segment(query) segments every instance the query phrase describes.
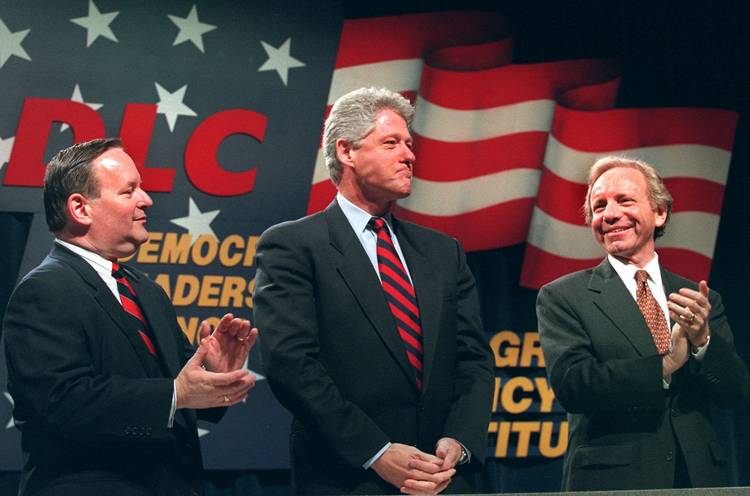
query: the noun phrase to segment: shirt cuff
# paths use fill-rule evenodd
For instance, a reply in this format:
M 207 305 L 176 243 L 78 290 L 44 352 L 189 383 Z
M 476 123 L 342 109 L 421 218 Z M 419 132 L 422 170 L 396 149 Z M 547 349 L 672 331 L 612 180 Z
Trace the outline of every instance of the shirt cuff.
M 176 411 L 176 385 L 173 381 L 173 392 L 170 410 L 167 427 L 172 428 L 174 423 L 174 419 Z
M 375 455 L 362 465 L 362 467 L 366 470 L 370 468 L 372 464 L 380 458 L 386 450 L 390 447 L 392 443 L 390 442 L 389 442 L 381 448 Z
M 691 353 L 694 358 L 698 361 L 702 361 L 705 356 L 707 350 L 709 346 L 710 340 L 710 335 L 708 335 L 706 343 L 702 346 L 697 348 L 694 352 L 691 345 Z

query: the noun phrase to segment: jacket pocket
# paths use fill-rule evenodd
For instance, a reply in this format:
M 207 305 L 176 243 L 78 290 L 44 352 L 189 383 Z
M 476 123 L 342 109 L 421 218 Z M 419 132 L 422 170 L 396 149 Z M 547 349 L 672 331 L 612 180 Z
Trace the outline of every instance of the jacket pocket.
M 637 453 L 636 447 L 632 445 L 613 445 L 591 446 L 584 445 L 575 450 L 571 463 L 573 468 L 582 468 L 598 466 L 622 466 L 629 465 L 636 459 Z

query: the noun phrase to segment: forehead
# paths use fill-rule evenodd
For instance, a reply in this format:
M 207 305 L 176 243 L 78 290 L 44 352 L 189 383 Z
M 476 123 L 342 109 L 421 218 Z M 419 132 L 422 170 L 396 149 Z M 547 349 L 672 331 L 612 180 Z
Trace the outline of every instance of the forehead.
M 389 133 L 397 132 L 410 135 L 406 121 L 402 116 L 390 109 L 384 109 L 377 113 L 374 120 L 374 132 Z
M 615 194 L 646 194 L 647 190 L 647 185 L 645 177 L 640 170 L 630 167 L 616 167 L 605 172 L 593 183 L 591 191 L 591 197 Z
M 92 161 L 92 170 L 97 179 L 104 182 L 111 181 L 123 182 L 140 181 L 140 176 L 136 167 L 132 159 L 120 147 L 107 150 Z

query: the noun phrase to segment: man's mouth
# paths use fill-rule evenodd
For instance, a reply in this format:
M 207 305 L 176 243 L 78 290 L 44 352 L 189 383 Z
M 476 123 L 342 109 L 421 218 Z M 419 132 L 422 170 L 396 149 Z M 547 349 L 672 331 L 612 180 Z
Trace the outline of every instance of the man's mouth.
M 610 228 L 602 232 L 606 235 L 620 233 L 628 230 L 633 226 L 618 226 L 620 227 L 616 227 Z

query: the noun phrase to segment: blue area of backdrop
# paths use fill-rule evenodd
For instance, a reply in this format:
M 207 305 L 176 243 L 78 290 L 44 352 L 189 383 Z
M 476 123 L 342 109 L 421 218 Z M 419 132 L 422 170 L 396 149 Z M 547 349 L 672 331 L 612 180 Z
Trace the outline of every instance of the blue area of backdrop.
M 157 280 L 173 298 L 184 332 L 192 338 L 200 319 L 218 317 L 228 310 L 248 317 L 252 314 L 253 258 L 256 239 L 269 225 L 305 215 L 320 179 L 316 166 L 321 127 L 330 99 L 344 86 L 377 84 L 393 66 L 383 66 L 371 79 L 351 76 L 352 59 L 369 60 L 367 51 L 346 57 L 343 39 L 352 21 L 386 16 L 405 23 L 411 14 L 473 10 L 486 32 L 513 33 L 512 64 L 532 64 L 581 59 L 614 60 L 620 77 L 615 107 L 631 109 L 662 107 L 718 108 L 739 114 L 723 197 L 719 196 L 718 234 L 706 260 L 712 260 L 709 284 L 722 294 L 741 357 L 750 361 L 750 318 L 745 310 L 750 299 L 750 233 L 746 194 L 750 189 L 750 74 L 746 68 L 750 46 L 744 11 L 729 2 L 686 6 L 673 2 L 465 2 L 430 2 L 352 6 L 344 2 L 215 2 L 83 0 L 64 2 L 33 0 L 0 3 L 0 276 L 0 307 L 3 311 L 16 280 L 41 260 L 52 243 L 43 218 L 40 173 L 53 152 L 74 142 L 105 135 L 120 135 L 139 166 L 155 203 L 149 214 L 150 240 L 131 261 Z M 535 289 L 520 285 L 523 265 L 532 263 L 523 242 L 471 251 L 468 260 L 478 283 L 487 338 L 496 353 L 497 377 L 485 481 L 492 492 L 553 491 L 559 487 L 565 424 L 563 413 L 547 389 L 536 336 Z M 210 494 L 287 494 L 289 484 L 287 442 L 290 418 L 269 391 L 256 350 L 246 365 L 261 379 L 246 403 L 233 407 L 220 424 L 200 426 L 205 465 L 211 472 Z M 750 485 L 750 409 L 746 406 L 733 412 L 717 412 L 717 428 L 730 455 L 730 479 L 734 485 Z M 4 358 L 0 362 L 0 495 L 13 492 L 21 462 L 20 435 L 12 422 L 12 399 L 5 391 Z M 528 83 L 520 81 L 511 88 L 497 87 L 498 94 L 527 91 Z M 453 26 L 468 31 L 466 43 L 489 42 L 469 27 Z M 392 88 L 416 97 L 423 82 Z M 698 188 L 691 193 L 698 204 L 710 193 Z M 408 47 L 391 58 L 409 61 Z M 389 39 L 374 39 L 373 46 L 388 46 Z M 423 200 L 440 205 L 444 197 Z M 542 162 L 523 166 L 541 170 Z M 528 196 L 529 213 L 535 198 Z

